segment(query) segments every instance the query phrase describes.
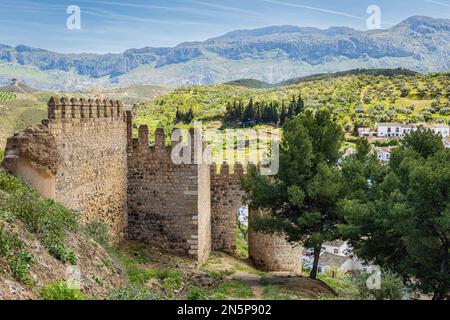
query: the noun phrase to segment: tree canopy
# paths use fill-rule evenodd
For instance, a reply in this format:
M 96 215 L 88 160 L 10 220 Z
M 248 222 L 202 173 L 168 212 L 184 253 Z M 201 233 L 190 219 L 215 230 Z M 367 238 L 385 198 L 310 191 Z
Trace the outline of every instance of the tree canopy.
M 443 147 L 441 138 L 426 130 L 420 130 L 403 139 L 400 147 L 394 150 L 389 166 L 384 168 L 371 160 L 370 154 L 350 157 L 343 165 L 343 172 L 349 192 L 346 200 L 342 201 L 340 205 L 345 222 L 339 228 L 344 238 L 348 239 L 359 257 L 393 271 L 402 276 L 405 281 L 427 293 L 434 293 L 434 299 L 444 299 L 448 293 L 450 280 L 449 272 L 450 218 L 450 150 Z
M 331 113 L 324 108 L 315 113 L 307 111 L 287 122 L 283 129 L 283 138 L 280 148 L 280 171 L 276 176 L 272 177 L 261 176 L 255 168 L 251 168 L 248 173 L 242 180 L 242 187 L 247 193 L 250 206 L 270 211 L 270 215 L 256 218 L 252 223 L 251 227 L 258 231 L 266 233 L 282 233 L 287 237 L 288 241 L 304 243 L 307 248 L 314 248 L 315 256 L 311 277 L 316 279 L 320 251 L 324 242 L 334 240 L 338 237 L 336 225 L 339 220 L 337 209 L 337 204 L 342 194 L 341 174 L 337 164 L 341 156 L 340 150 L 343 139 L 343 132 L 333 119 Z

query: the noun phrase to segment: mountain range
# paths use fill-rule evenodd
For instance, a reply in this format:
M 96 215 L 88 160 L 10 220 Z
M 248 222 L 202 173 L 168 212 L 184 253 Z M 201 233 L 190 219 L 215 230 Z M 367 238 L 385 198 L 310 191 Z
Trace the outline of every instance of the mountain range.
M 308 27 L 284 26 L 276 26 L 252 30 L 239 30 L 201 42 L 191 42 L 183 43 L 175 47 L 130 49 L 120 54 L 63 54 L 21 45 L 16 47 L 0 44 L 0 84 L 10 83 L 11 78 L 16 78 L 29 85 L 39 89 L 64 90 L 72 91 L 83 90 L 94 87 L 104 87 L 152 84 L 176 86 L 226 82 L 244 78 L 249 78 L 270 83 L 278 83 L 292 78 L 321 73 L 335 72 L 358 68 L 406 68 L 420 73 L 450 71 L 450 20 L 418 16 L 414 16 L 389 29 L 362 31 L 344 27 L 334 27 L 324 30 Z

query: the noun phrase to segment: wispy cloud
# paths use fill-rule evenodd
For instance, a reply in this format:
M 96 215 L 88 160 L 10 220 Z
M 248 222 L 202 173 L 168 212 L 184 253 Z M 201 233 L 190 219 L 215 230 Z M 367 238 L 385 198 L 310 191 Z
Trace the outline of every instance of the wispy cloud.
M 223 16 L 220 12 L 209 10 L 200 10 L 192 8 L 183 7 L 177 6 L 166 6 L 156 5 L 138 4 L 127 2 L 98 1 L 96 1 L 95 4 L 99 4 L 111 6 L 124 7 L 129 8 L 142 9 L 152 11 L 167 11 L 187 13 L 200 16 L 212 17 L 216 17 Z
M 360 20 L 366 20 L 367 18 L 359 16 L 354 15 L 347 13 L 339 11 L 331 10 L 323 8 L 304 5 L 296 3 L 278 1 L 274 0 L 260 0 L 260 1 L 268 3 L 291 7 L 300 8 L 304 9 L 317 11 L 325 13 L 347 17 Z
M 362 21 L 366 21 L 368 17 L 360 16 L 359 16 L 345 12 L 327 9 L 325 8 L 310 6 L 297 3 L 287 2 L 272 0 L 260 0 L 260 1 L 277 5 L 291 7 L 304 9 L 331 14 L 350 18 L 355 19 Z M 384 25 L 388 25 L 392 26 L 396 24 L 394 23 L 383 20 L 382 22 Z
M 2 0 L 1 9 L 7 11 L 12 11 L 32 13 L 47 13 L 51 11 L 58 11 L 65 12 L 67 6 L 57 5 L 43 4 L 39 4 L 31 2 L 23 1 L 14 1 Z
M 243 9 L 225 5 L 208 2 L 206 2 L 195 0 L 187 0 L 187 2 L 204 6 L 221 10 L 222 11 L 235 12 L 244 14 L 249 15 L 256 15 L 260 16 L 263 15 L 254 11 L 248 10 Z
M 434 4 L 447 7 L 450 8 L 450 4 L 441 2 L 440 1 L 430 0 L 423 0 L 423 1 Z
M 82 14 L 90 15 L 91 16 L 100 17 L 106 19 L 112 19 L 131 22 L 145 23 L 158 24 L 180 24 L 198 26 L 208 26 L 215 25 L 212 23 L 204 22 L 188 20 L 178 19 L 161 19 L 145 18 L 137 16 L 125 14 L 118 13 L 110 10 L 106 10 L 95 8 L 89 8 L 87 9 L 82 9 Z

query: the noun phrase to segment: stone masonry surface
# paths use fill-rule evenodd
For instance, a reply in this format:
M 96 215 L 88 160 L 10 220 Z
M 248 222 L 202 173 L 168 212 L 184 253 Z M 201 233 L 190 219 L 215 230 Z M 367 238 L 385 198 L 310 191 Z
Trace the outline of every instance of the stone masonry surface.
M 237 163 L 234 168 L 234 172 L 230 172 L 230 166 L 227 164 L 222 164 L 217 172 L 217 167 L 214 163 L 211 167 L 211 194 L 212 216 L 212 245 L 214 251 L 222 251 L 231 254 L 235 254 L 236 250 L 236 226 L 237 212 L 242 206 L 244 193 L 240 187 L 240 178 L 244 173 L 243 166 Z
M 125 112 L 121 103 L 117 101 L 57 98 L 53 97 L 49 101 L 48 118 L 39 126 L 33 126 L 8 139 L 3 166 L 7 172 L 19 176 L 35 187 L 42 196 L 52 199 L 78 212 L 82 225 L 99 220 L 107 225 L 113 241 L 117 242 L 125 238 L 142 241 L 162 248 L 168 251 L 191 256 L 201 264 L 207 260 L 212 250 L 234 254 L 236 249 L 236 212 L 242 206 L 244 193 L 240 188 L 239 178 L 244 174 L 242 165 L 237 165 L 230 170 L 230 165 L 212 166 L 196 161 L 186 164 L 175 164 L 170 157 L 181 141 L 171 141 L 168 145 L 164 129 L 156 129 L 154 146 L 149 144 L 149 129 L 145 126 L 140 126 L 138 138 L 132 139 L 132 115 L 130 111 Z M 250 255 L 258 266 L 273 271 L 299 271 L 301 249 L 292 246 L 281 237 L 264 235 L 251 231 L 249 237 L 249 247 Z M 198 160 L 204 149 L 200 133 L 191 130 L 188 138 L 199 148 L 187 147 L 181 149 L 181 155 L 187 152 L 191 160 Z

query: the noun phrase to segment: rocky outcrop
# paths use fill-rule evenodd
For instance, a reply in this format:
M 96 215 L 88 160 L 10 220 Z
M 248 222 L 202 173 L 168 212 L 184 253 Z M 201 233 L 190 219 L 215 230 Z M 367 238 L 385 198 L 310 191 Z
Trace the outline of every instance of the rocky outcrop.
M 57 150 L 55 138 L 51 134 L 46 126 L 42 125 L 32 125 L 22 132 L 16 134 L 8 139 L 5 151 L 5 158 L 3 164 L 3 166 L 6 172 L 11 174 L 17 171 L 20 159 L 26 159 L 34 165 L 48 170 L 54 175 L 56 174 L 60 163 L 60 157 Z

